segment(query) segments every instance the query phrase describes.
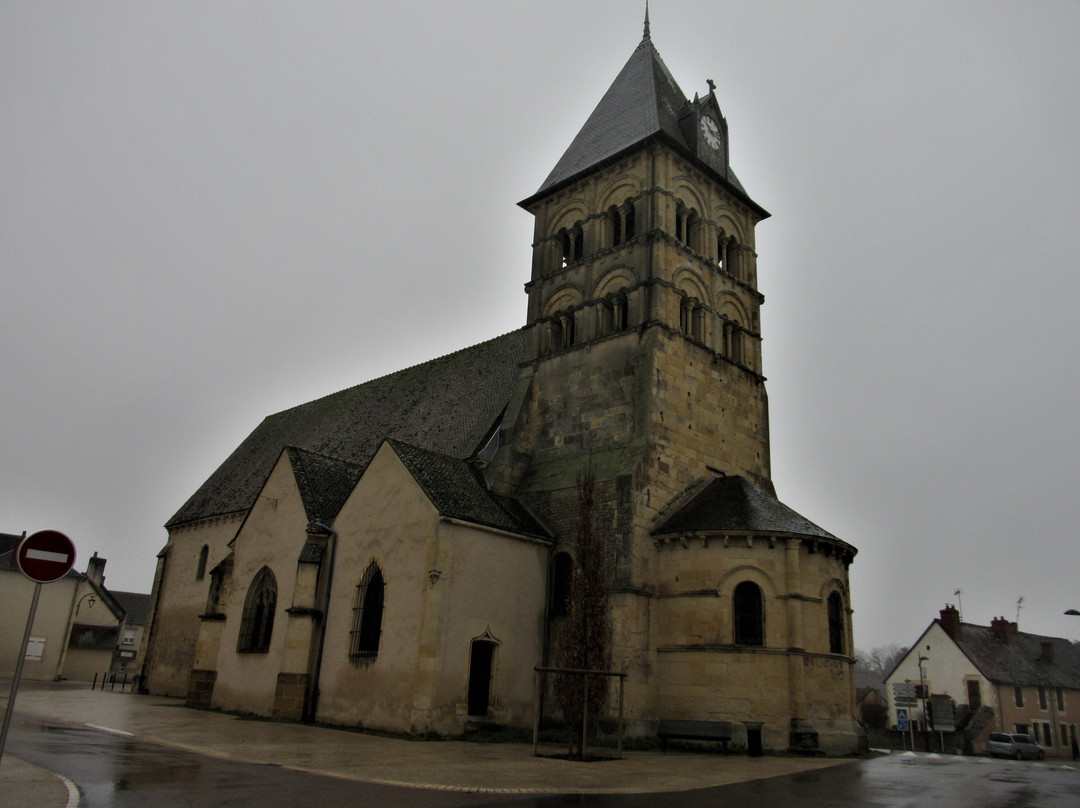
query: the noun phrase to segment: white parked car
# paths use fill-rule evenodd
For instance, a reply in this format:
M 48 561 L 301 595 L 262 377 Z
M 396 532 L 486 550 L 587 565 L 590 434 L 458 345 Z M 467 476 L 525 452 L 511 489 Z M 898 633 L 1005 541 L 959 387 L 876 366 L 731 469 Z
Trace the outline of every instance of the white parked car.
M 1044 749 L 1027 734 L 1017 733 L 991 732 L 987 749 L 991 756 L 1012 758 L 1017 760 L 1026 759 L 1043 759 L 1045 755 Z

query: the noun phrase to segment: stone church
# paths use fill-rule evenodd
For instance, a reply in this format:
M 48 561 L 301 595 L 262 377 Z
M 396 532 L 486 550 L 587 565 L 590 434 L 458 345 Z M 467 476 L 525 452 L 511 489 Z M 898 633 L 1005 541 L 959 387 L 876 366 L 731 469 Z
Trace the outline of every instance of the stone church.
M 688 100 L 653 47 L 647 20 L 644 37 L 545 181 L 520 205 L 535 217 L 526 324 L 515 332 L 267 417 L 168 521 L 168 542 L 159 555 L 144 686 L 156 694 L 185 695 L 190 703 L 284 718 L 412 732 L 462 733 L 469 723 L 532 724 L 535 666 L 551 665 L 551 641 L 575 567 L 575 502 L 579 477 L 592 473 L 610 565 L 611 667 L 626 674 L 625 709 L 629 732 L 648 736 L 663 717 L 732 721 L 739 741 L 744 721 L 760 721 L 766 748 L 850 752 L 857 746 L 849 577 L 854 548 L 779 502 L 771 482 L 768 410 L 762 365 L 755 225 L 769 214 L 750 197 L 729 165 L 728 126 L 712 90 Z

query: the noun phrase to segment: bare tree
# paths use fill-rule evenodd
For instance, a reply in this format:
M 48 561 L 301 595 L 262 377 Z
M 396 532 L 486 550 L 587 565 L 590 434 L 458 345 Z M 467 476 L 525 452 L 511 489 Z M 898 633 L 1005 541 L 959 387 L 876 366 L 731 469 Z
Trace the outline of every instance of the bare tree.
M 610 659 L 610 616 L 608 607 L 609 573 L 603 537 L 598 527 L 594 477 L 590 470 L 577 483 L 575 548 L 576 562 L 571 584 L 568 613 L 560 628 L 556 639 L 554 659 L 557 667 L 578 670 L 607 670 Z M 571 731 L 570 751 L 573 755 L 575 742 L 580 755 L 584 756 L 581 729 L 583 725 L 583 710 L 587 710 L 588 726 L 593 726 L 607 696 L 606 677 L 557 674 L 553 682 L 553 689 Z M 588 682 L 588 703 L 585 704 L 586 678 Z
M 875 648 L 868 652 L 856 648 L 856 678 L 857 686 L 864 687 L 874 687 L 880 690 L 883 689 L 885 679 L 910 649 L 896 644 L 892 644 Z

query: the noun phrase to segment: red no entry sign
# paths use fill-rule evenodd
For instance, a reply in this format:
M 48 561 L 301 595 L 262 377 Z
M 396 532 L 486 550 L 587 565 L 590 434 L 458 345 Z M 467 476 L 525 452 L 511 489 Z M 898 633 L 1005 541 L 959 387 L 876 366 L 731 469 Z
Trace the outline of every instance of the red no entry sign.
M 61 579 L 72 567 L 75 560 L 75 547 L 67 536 L 57 531 L 46 530 L 35 533 L 27 537 L 20 543 L 16 555 L 17 562 L 20 569 L 28 578 L 39 583 L 48 583 Z

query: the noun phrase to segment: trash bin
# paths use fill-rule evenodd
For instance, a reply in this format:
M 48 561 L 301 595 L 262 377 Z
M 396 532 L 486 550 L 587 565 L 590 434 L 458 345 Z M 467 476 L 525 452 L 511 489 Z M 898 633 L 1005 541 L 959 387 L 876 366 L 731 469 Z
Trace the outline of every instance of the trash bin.
M 762 756 L 762 751 L 761 728 L 764 722 L 748 721 L 742 723 L 746 726 L 747 738 L 747 747 L 748 755 L 754 757 Z

